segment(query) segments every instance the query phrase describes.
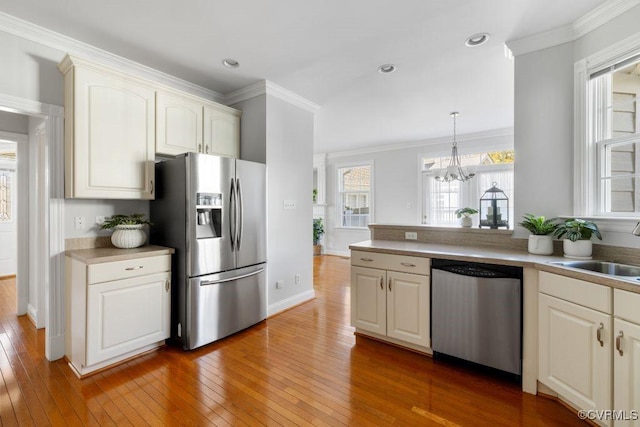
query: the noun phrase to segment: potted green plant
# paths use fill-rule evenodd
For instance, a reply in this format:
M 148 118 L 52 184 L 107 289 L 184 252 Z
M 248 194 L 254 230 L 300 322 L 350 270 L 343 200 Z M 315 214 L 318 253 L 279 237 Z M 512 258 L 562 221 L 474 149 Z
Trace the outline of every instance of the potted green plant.
M 464 227 L 472 227 L 472 220 L 471 215 L 478 213 L 478 210 L 469 207 L 465 207 L 456 210 L 455 213 L 456 217 L 460 219 L 460 224 Z
M 114 229 L 111 239 L 113 246 L 120 248 L 135 248 L 143 245 L 147 239 L 146 233 L 143 229 L 144 225 L 153 225 L 149 220 L 144 219 L 144 214 L 137 213 L 127 215 L 121 214 L 117 214 L 110 217 L 101 224 L 100 229 Z
M 518 224 L 528 230 L 531 234 L 528 241 L 528 249 L 529 253 L 543 255 L 553 255 L 553 236 L 551 235 L 557 228 L 556 218 L 547 218 L 544 216 L 536 216 L 528 213 L 523 216 L 523 220 Z
M 319 241 L 324 232 L 323 220 L 320 218 L 313 218 L 313 235 L 314 255 L 321 255 L 322 247 L 319 243 Z
M 602 241 L 602 236 L 596 224 L 590 221 L 576 218 L 568 219 L 563 223 L 559 224 L 553 234 L 558 238 L 563 238 L 563 244 L 564 256 L 572 258 L 591 258 L 592 250 L 592 243 L 591 238 L 595 236 Z

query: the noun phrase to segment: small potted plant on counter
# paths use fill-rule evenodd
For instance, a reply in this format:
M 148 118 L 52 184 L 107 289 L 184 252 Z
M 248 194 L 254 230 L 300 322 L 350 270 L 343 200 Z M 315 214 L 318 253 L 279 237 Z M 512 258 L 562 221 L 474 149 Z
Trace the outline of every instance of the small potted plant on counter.
M 593 222 L 581 219 L 574 218 L 566 220 L 564 223 L 559 224 L 553 234 L 560 239 L 564 237 L 563 244 L 564 256 L 571 258 L 590 259 L 592 252 L 592 236 L 595 236 L 602 241 L 602 237 L 597 225 Z
M 460 219 L 460 223 L 462 227 L 472 227 L 472 220 L 471 215 L 478 213 L 478 210 L 469 207 L 465 207 L 459 209 L 455 211 L 456 217 Z
M 148 220 L 144 219 L 144 214 L 137 213 L 128 215 L 118 214 L 112 216 L 100 225 L 100 229 L 114 229 L 111 239 L 113 245 L 118 248 L 135 248 L 143 245 L 147 239 L 146 233 L 143 229 L 143 225 L 152 225 Z
M 553 255 L 553 237 L 551 234 L 557 229 L 556 218 L 549 219 L 544 216 L 536 216 L 527 213 L 523 216 L 523 220 L 518 224 L 528 230 L 531 234 L 528 240 L 528 249 L 529 253 L 543 255 Z
M 314 256 L 321 255 L 322 247 L 319 243 L 319 241 L 324 232 L 323 222 L 321 218 L 313 218 L 313 243 L 314 247 L 313 252 Z

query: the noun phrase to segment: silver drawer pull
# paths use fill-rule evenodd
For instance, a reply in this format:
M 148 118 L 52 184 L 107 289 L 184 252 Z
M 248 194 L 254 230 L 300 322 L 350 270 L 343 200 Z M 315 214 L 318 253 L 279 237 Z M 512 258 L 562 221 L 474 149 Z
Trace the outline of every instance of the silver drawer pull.
M 143 267 L 142 265 L 138 265 L 140 266 L 130 267 L 125 268 L 125 270 L 130 271 L 142 269 Z
M 373 259 L 369 258 L 360 258 L 361 261 L 370 262 L 374 261 Z
M 416 265 L 411 263 L 403 262 L 401 262 L 401 266 L 402 265 L 406 267 L 416 267 Z

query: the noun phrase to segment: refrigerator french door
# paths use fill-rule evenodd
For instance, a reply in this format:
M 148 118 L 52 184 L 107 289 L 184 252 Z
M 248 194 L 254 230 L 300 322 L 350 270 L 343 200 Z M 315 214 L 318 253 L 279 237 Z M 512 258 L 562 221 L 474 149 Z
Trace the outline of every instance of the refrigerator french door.
M 196 348 L 244 329 L 266 318 L 266 184 L 266 168 L 263 164 L 203 154 L 187 153 L 176 158 L 156 164 L 156 180 L 158 187 L 155 201 L 151 203 L 151 220 L 154 224 L 150 242 L 175 248 L 173 275 L 174 291 L 172 309 L 172 340 L 186 349 Z

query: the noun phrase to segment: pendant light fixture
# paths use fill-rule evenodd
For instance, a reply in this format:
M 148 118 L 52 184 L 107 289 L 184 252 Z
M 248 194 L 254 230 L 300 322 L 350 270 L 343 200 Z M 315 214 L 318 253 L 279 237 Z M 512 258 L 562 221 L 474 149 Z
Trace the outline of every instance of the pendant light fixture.
M 458 112 L 449 113 L 453 119 L 453 139 L 450 163 L 446 169 L 444 175 L 439 175 L 435 177 L 436 181 L 441 182 L 451 182 L 456 180 L 464 182 L 472 178 L 475 174 L 473 173 L 468 173 L 466 169 L 462 167 L 459 154 L 458 153 L 456 137 L 456 117 L 458 116 Z

